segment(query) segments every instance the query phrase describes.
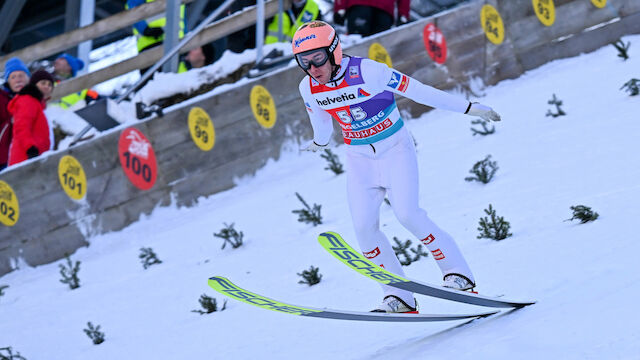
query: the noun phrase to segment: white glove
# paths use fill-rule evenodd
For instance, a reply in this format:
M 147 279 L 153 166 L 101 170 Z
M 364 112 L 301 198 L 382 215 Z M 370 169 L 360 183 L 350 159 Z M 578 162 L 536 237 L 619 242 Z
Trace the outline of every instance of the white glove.
M 499 114 L 489 107 L 476 102 L 472 103 L 468 112 L 467 113 L 468 115 L 481 117 L 484 121 L 501 121 L 501 118 Z
M 315 152 L 323 149 L 327 147 L 328 143 L 324 145 L 320 145 L 315 142 L 316 141 L 311 140 L 301 146 L 300 150 L 303 151 L 310 151 Z

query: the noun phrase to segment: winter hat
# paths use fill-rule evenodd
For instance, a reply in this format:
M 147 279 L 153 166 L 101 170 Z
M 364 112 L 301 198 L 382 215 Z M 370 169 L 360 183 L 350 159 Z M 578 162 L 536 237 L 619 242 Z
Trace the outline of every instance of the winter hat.
M 63 53 L 57 58 L 64 58 L 67 62 L 71 68 L 73 78 L 74 77 L 75 77 L 78 70 L 84 69 L 84 65 L 85 65 L 83 61 L 69 54 L 65 53 Z
M 43 69 L 37 70 L 39 71 L 34 72 L 32 76 L 31 75 L 30 83 L 35 85 L 38 81 L 43 80 L 47 80 L 51 81 L 52 85 L 55 83 L 53 76 L 47 71 Z
M 9 77 L 12 72 L 17 71 L 21 71 L 25 72 L 28 76 L 31 76 L 30 72 L 26 65 L 18 58 L 17 57 L 13 57 L 7 61 L 5 65 L 4 78 L 5 82 L 7 82 Z
M 215 50 L 212 44 L 211 43 L 207 43 L 201 47 L 203 55 L 204 55 L 205 59 L 205 66 L 213 63 L 215 59 Z

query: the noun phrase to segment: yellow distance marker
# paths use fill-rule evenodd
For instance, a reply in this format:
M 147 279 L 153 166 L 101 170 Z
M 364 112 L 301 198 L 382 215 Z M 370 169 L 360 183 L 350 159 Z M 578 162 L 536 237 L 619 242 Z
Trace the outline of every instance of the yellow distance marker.
M 606 6 L 607 2 L 607 0 L 591 0 L 591 3 L 598 8 L 604 8 Z
M 192 139 L 198 148 L 204 151 L 208 151 L 212 149 L 215 143 L 215 128 L 209 116 L 203 108 L 199 107 L 193 107 L 190 111 L 188 117 L 188 125 Z
M 386 64 L 387 66 L 392 67 L 392 61 L 390 56 L 384 46 L 377 42 L 373 42 L 369 48 L 368 55 L 369 58 L 375 61 Z
M 276 107 L 272 97 L 268 90 L 264 87 L 260 85 L 255 85 L 252 89 L 250 95 L 250 103 L 254 116 L 259 124 L 266 129 L 272 128 L 275 124 L 277 116 Z
M 555 21 L 555 6 L 553 0 L 532 0 L 532 4 L 537 17 L 541 23 L 547 26 L 551 26 Z
M 0 223 L 1 223 L 7 226 L 14 226 L 17 222 L 19 218 L 19 204 L 18 199 L 10 185 L 0 179 Z
M 74 157 L 70 155 L 65 155 L 60 159 L 58 169 L 59 180 L 62 187 L 66 194 L 71 198 L 75 200 L 80 200 L 85 197 L 87 189 L 86 175 L 80 162 Z
M 484 30 L 485 34 L 489 40 L 494 44 L 498 45 L 502 43 L 504 39 L 505 33 L 504 24 L 502 19 L 498 11 L 491 5 L 487 4 L 482 7 L 481 12 L 481 23 Z

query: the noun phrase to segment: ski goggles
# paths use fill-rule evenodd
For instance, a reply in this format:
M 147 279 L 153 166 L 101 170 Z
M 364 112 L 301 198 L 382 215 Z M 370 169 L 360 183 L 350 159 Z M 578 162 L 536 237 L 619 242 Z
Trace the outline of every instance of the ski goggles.
M 316 49 L 296 54 L 296 59 L 300 67 L 304 70 L 309 70 L 313 64 L 317 68 L 323 66 L 329 59 L 329 55 L 326 49 L 322 48 L 323 49 Z

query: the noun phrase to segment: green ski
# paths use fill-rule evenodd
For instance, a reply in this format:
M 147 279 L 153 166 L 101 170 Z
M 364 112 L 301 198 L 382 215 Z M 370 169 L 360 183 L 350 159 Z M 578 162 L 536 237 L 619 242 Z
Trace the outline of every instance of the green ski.
M 401 289 L 433 297 L 471 304 L 483 306 L 503 308 L 518 308 L 536 303 L 529 301 L 512 301 L 500 298 L 490 297 L 467 292 L 450 289 L 441 286 L 428 284 L 417 280 L 412 280 L 392 273 L 383 268 L 376 265 L 359 252 L 354 249 L 338 234 L 334 232 L 326 232 L 319 235 L 318 240 L 323 247 L 335 257 L 355 271 L 380 283 Z
M 215 290 L 229 297 L 261 308 L 294 315 L 319 318 L 349 320 L 370 321 L 399 322 L 428 322 L 471 319 L 489 316 L 500 311 L 495 311 L 473 314 L 456 315 L 432 314 L 401 314 L 347 311 L 328 309 L 323 309 L 293 305 L 274 300 L 240 288 L 224 277 L 216 276 L 209 278 L 208 283 Z

